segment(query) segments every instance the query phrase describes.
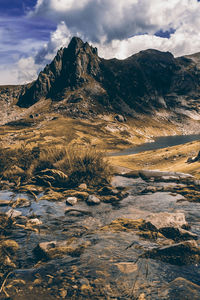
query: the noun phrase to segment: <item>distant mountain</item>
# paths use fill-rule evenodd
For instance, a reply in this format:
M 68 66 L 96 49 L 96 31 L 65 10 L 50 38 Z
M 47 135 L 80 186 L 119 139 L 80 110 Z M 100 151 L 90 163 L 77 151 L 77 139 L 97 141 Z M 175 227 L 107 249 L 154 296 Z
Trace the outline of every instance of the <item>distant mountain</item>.
M 52 62 L 41 71 L 36 81 L 26 85 L 21 88 L 18 94 L 16 103 L 20 107 L 26 108 L 31 106 L 42 99 L 51 99 L 56 110 L 65 110 L 68 114 L 86 115 L 90 113 L 98 113 L 109 111 L 120 112 L 129 115 L 133 115 L 136 113 L 145 113 L 152 114 L 160 110 L 172 111 L 176 113 L 190 114 L 195 114 L 199 113 L 200 86 L 200 53 L 188 56 L 176 58 L 169 52 L 163 52 L 151 49 L 142 51 L 123 60 L 113 59 L 108 60 L 100 58 L 98 55 L 97 49 L 84 42 L 79 38 L 73 37 L 68 47 L 60 49 Z

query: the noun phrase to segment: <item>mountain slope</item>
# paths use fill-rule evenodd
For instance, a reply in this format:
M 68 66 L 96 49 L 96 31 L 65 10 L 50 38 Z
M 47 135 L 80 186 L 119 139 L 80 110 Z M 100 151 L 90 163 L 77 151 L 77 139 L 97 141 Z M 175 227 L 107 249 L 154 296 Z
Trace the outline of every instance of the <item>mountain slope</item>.
M 198 110 L 198 101 L 200 94 L 200 66 L 195 61 L 199 55 L 176 58 L 169 52 L 162 52 L 150 49 L 145 51 L 142 51 L 124 60 L 111 59 L 107 60 L 98 57 L 97 49 L 90 46 L 78 38 L 74 37 L 67 48 L 60 49 L 51 64 L 46 66 L 39 75 L 37 80 L 26 86 L 18 101 L 18 105 L 22 107 L 28 107 L 43 98 L 47 99 L 50 98 L 54 101 L 58 101 L 65 100 L 65 106 L 67 107 L 72 103 L 81 102 L 81 100 L 87 100 L 95 104 L 97 110 L 102 105 L 101 109 L 107 109 L 117 111 L 123 111 L 129 114 L 136 112 L 144 113 L 146 112 L 151 113 L 159 109 L 175 110 L 179 108 Z

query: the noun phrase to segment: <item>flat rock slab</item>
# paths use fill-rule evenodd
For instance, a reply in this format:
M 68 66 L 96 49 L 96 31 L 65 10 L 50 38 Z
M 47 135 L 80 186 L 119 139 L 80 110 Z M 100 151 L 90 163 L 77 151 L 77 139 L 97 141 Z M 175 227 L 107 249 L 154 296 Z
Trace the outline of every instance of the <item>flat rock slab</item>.
M 182 181 L 186 182 L 189 181 L 194 180 L 194 178 L 192 175 L 178 172 L 169 172 L 153 170 L 140 170 L 139 172 L 139 176 L 143 179 L 149 181 L 147 180 L 158 181 L 168 182 L 179 181 L 177 182 Z
M 149 215 L 146 219 L 147 222 L 150 222 L 158 229 L 165 227 L 188 227 L 188 223 L 186 222 L 184 213 L 178 213 L 180 212 L 175 213 L 161 212 L 162 213 L 157 213 Z

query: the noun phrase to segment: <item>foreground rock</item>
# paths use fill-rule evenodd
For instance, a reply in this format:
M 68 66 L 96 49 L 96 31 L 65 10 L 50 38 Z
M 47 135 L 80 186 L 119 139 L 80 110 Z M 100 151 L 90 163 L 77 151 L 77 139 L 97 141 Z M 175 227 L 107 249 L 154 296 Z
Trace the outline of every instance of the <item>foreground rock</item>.
M 90 205 L 97 205 L 101 203 L 101 200 L 97 197 L 94 195 L 89 195 L 88 199 L 87 200 L 87 204 Z
M 185 219 L 185 215 L 182 213 L 174 213 L 160 212 L 162 213 L 152 214 L 146 218 L 146 221 L 149 222 L 155 226 L 159 232 L 167 238 L 176 241 L 176 242 L 186 240 L 193 240 L 191 239 L 197 240 L 198 236 L 195 234 L 186 230 L 185 231 L 186 227 L 188 230 L 189 226 Z
M 152 214 L 147 217 L 146 220 L 146 221 L 150 222 L 158 229 L 160 229 L 166 227 L 187 227 L 188 229 L 188 223 L 186 222 L 184 213 L 174 213 L 162 212 L 160 213 Z
M 200 259 L 200 248 L 196 242 L 192 240 L 188 241 L 186 241 L 178 243 L 172 245 L 154 249 L 149 251 L 146 251 L 141 257 L 156 259 L 160 260 L 164 262 L 176 265 L 184 265 L 196 263 L 199 263 Z
M 65 241 L 59 241 L 43 242 L 37 245 L 37 246 L 33 251 L 38 260 L 42 259 L 47 260 L 56 258 L 61 257 L 64 255 L 70 255 L 74 257 L 77 257 L 81 255 L 86 247 L 89 245 L 89 242 L 86 242 L 80 239 L 78 239 L 72 238 L 72 239 Z
M 77 204 L 78 200 L 77 197 L 68 197 L 66 201 L 66 204 L 69 205 L 73 206 Z

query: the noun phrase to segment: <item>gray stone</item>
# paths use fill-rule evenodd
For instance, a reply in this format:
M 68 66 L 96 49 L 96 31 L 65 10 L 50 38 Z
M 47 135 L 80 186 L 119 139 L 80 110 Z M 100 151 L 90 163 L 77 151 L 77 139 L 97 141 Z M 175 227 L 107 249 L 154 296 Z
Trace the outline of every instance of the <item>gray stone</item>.
M 193 180 L 194 180 L 194 176 L 191 176 L 193 175 L 177 172 L 170 172 L 151 170 L 140 170 L 139 173 L 140 177 L 145 180 L 149 181 L 153 181 L 170 182 L 189 182 Z
M 87 198 L 87 203 L 90 205 L 97 205 L 101 203 L 99 202 L 101 202 L 99 198 L 94 195 L 89 195 L 88 200 Z
M 162 213 L 157 213 L 149 215 L 145 220 L 148 222 L 151 222 L 158 230 L 165 227 L 180 227 L 185 226 L 183 227 L 188 227 L 188 223 L 186 222 L 184 213 L 180 213 L 180 212 L 175 213 L 161 212 Z
M 71 206 L 76 205 L 78 201 L 77 197 L 68 197 L 66 201 L 66 204 L 71 205 Z

